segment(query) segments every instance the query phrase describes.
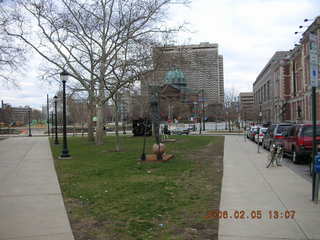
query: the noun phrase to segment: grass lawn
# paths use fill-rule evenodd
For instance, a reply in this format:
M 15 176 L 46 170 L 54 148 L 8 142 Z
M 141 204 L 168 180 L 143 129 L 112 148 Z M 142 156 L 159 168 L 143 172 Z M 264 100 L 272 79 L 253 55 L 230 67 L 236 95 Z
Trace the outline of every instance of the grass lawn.
M 55 164 L 69 217 L 76 240 L 106 240 L 110 239 L 121 240 L 140 240 L 157 239 L 161 240 L 178 239 L 216 239 L 218 230 L 218 220 L 204 218 L 210 210 L 214 210 L 219 208 L 223 161 L 223 150 L 224 138 L 219 136 L 176 136 L 177 141 L 172 143 L 166 143 L 167 152 L 176 155 L 173 159 L 165 163 L 142 163 L 138 160 L 141 154 L 143 138 L 135 137 L 122 137 L 123 151 L 118 153 L 113 151 L 115 147 L 115 137 L 106 137 L 104 146 L 96 146 L 85 138 L 79 137 L 68 137 L 71 160 L 57 160 L 62 146 L 51 145 L 55 159 Z M 155 139 L 147 137 L 147 154 Z

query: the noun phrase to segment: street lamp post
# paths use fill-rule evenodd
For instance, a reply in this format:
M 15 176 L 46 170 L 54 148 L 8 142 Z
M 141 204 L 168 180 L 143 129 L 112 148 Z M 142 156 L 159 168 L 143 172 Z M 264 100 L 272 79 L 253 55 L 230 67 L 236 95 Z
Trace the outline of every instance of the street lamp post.
M 49 107 L 49 96 L 47 93 L 47 125 L 48 135 L 50 138 L 50 122 Z
M 201 108 L 202 108 L 201 101 L 199 94 L 199 92 L 198 92 L 197 96 L 198 100 L 197 98 L 198 103 L 197 101 L 198 107 L 197 105 L 197 110 L 199 114 L 199 135 L 203 134 L 202 133 L 202 123 L 203 115 L 202 117 L 203 112 Z
M 60 73 L 61 81 L 62 79 L 63 89 L 63 147 L 62 152 L 60 156 L 60 158 L 64 159 L 65 158 L 69 158 L 71 157 L 69 153 L 67 142 L 67 131 L 66 111 L 66 95 L 65 88 L 66 82 L 68 78 L 69 74 L 64 69 L 63 72 Z
M 28 120 L 29 132 L 28 136 L 31 137 L 32 137 L 31 130 L 31 108 L 29 108 L 28 111 Z
M 202 124 L 201 119 L 202 119 L 200 115 L 199 117 L 199 135 L 203 134 L 202 133 Z
M 193 103 L 193 107 L 194 121 L 194 131 L 195 131 L 197 130 L 196 125 L 197 127 L 198 117 L 198 108 L 197 106 L 198 102 L 194 101 Z
M 228 113 L 226 110 L 225 117 L 225 130 L 229 129 L 228 128 Z
M 259 115 L 259 119 L 261 125 L 262 122 L 262 112 L 260 110 Z
M 50 129 L 52 138 L 54 137 L 53 133 L 54 119 L 54 112 L 51 112 L 51 131 Z
M 205 131 L 205 111 L 204 96 L 204 89 L 201 90 L 202 94 L 202 108 L 203 122 L 203 131 Z
M 57 121 L 57 96 L 54 96 L 54 101 L 55 117 L 55 139 L 54 144 L 59 144 L 58 138 L 58 134 Z
M 200 103 L 201 105 L 200 101 L 197 109 L 199 114 L 199 135 L 203 134 L 202 133 L 202 124 L 201 120 L 202 120 L 200 108 L 201 107 Z
M 143 140 L 143 148 L 142 153 L 140 159 L 141 161 L 145 161 L 146 159 L 145 149 L 146 145 L 146 133 L 147 121 L 146 116 L 144 113 L 143 128 L 143 132 L 144 130 L 143 137 L 144 137 Z

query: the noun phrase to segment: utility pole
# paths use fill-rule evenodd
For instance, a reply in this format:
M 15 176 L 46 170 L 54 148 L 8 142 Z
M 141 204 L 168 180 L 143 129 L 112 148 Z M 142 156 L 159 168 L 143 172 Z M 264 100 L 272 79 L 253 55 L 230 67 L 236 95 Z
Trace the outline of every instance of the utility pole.
M 316 204 L 318 200 L 319 186 L 319 175 L 315 170 L 316 159 L 317 151 L 316 141 L 317 125 L 317 120 L 316 93 L 316 88 L 318 85 L 318 49 L 317 44 L 318 42 L 317 35 L 313 34 L 314 33 L 309 33 L 309 52 L 310 58 L 309 56 L 310 66 L 310 78 L 312 98 L 312 112 L 313 134 L 312 157 L 311 169 L 312 173 L 312 201 L 316 202 Z
M 314 168 L 315 162 L 315 158 L 317 154 L 316 143 L 316 130 L 317 126 L 316 125 L 317 121 L 316 110 L 316 87 L 312 87 L 312 115 L 313 131 L 312 157 L 313 164 L 312 165 L 312 173 L 313 171 L 312 178 L 312 200 L 314 201 L 318 201 L 318 193 L 319 189 L 318 178 L 318 174 L 314 171 L 315 167 Z

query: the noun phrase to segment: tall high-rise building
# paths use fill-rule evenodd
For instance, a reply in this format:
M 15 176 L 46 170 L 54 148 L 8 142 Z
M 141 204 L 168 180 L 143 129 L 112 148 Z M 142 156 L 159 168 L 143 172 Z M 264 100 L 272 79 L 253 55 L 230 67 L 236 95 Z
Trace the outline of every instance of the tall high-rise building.
M 224 84 L 223 61 L 223 56 L 218 54 L 218 44 L 201 43 L 196 45 L 169 46 L 156 48 L 154 51 L 154 70 L 155 74 L 154 79 L 156 81 L 164 82 L 166 74 L 170 71 L 177 70 L 181 71 L 185 78 L 187 86 L 186 87 L 194 91 L 194 92 L 204 90 L 204 101 L 208 104 L 224 104 Z
M 256 113 L 254 111 L 254 96 L 253 92 L 240 92 L 239 96 L 240 104 L 240 109 L 241 119 L 245 121 L 248 120 L 255 120 L 255 115 Z

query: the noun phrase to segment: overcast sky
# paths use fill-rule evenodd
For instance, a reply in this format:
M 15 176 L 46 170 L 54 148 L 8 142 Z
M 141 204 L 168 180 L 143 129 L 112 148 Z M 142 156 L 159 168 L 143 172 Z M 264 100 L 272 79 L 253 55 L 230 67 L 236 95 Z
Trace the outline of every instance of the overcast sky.
M 261 70 L 276 51 L 287 51 L 293 48 L 294 44 L 299 42 L 301 34 L 295 36 L 294 32 L 299 30 L 299 25 L 310 25 L 302 21 L 306 18 L 314 18 L 320 14 L 320 5 L 319 0 L 193 0 L 193 2 L 188 8 L 177 5 L 173 5 L 171 13 L 171 22 L 188 22 L 190 31 L 179 35 L 179 43 L 197 44 L 203 42 L 218 43 L 220 52 L 224 57 L 224 72 L 225 88 L 233 88 L 237 91 L 251 91 L 253 82 Z M 58 87 L 51 86 L 37 79 L 37 69 L 40 60 L 37 58 L 31 58 L 24 74 L 17 81 L 20 87 L 16 89 L 12 87 L 8 88 L 2 85 L 0 89 L 0 99 L 15 106 L 20 106 L 28 105 L 37 108 L 46 103 L 46 94 L 48 93 L 52 97 Z

